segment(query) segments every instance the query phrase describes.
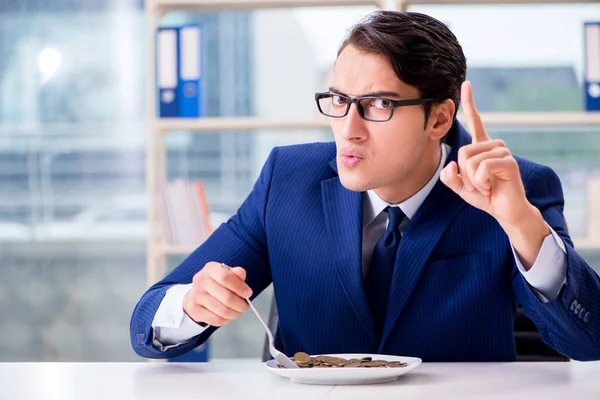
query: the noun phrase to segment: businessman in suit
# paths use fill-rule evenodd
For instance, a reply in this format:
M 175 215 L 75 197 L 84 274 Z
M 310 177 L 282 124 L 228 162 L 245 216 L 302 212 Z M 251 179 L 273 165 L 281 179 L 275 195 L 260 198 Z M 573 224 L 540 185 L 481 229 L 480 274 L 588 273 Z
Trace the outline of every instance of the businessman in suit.
M 275 148 L 270 154 L 251 193 L 233 217 L 219 228 L 172 272 L 145 293 L 134 310 L 130 325 L 133 349 L 142 357 L 167 358 L 179 356 L 202 344 L 217 328 L 236 318 L 248 308 L 243 298 L 256 296 L 272 282 L 279 312 L 276 347 L 290 356 L 299 350 L 311 353 L 379 353 L 421 357 L 424 361 L 510 361 L 516 359 L 513 326 L 517 302 L 537 326 L 545 342 L 561 353 L 576 360 L 600 360 L 600 279 L 575 250 L 565 228 L 561 181 L 550 168 L 513 156 L 502 141 L 490 139 L 478 115 L 466 75 L 466 61 L 458 40 L 442 23 L 423 14 L 377 11 L 352 28 L 340 48 L 328 91 L 314 96 L 320 112 L 329 116 L 336 143 L 317 143 Z M 470 133 L 455 119 L 461 99 Z

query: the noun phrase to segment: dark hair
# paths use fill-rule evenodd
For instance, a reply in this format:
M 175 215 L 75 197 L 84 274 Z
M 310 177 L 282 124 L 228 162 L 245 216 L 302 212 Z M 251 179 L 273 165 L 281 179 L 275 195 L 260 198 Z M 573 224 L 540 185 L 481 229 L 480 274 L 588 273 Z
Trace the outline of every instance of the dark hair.
M 450 98 L 459 110 L 461 84 L 466 78 L 466 61 L 462 48 L 457 39 L 447 26 L 434 18 L 420 13 L 382 10 L 371 13 L 351 28 L 339 49 L 338 56 L 349 44 L 366 53 L 382 55 L 387 58 L 399 79 L 405 83 L 418 89 L 421 97 L 432 98 L 436 104 Z M 425 121 L 427 122 L 432 103 L 423 104 L 425 115 Z M 456 111 L 453 117 L 456 118 Z

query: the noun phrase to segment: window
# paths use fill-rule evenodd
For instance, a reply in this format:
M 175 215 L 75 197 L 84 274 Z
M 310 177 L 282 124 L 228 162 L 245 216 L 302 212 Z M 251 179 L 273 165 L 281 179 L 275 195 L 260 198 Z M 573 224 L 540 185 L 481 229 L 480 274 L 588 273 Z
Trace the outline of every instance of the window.
M 0 3 L 0 184 L 4 190 L 0 200 L 0 316 L 0 361 L 139 361 L 128 342 L 129 321 L 133 308 L 145 289 L 147 224 L 146 219 L 146 37 L 142 0 L 66 2 L 55 0 L 17 0 Z M 314 92 L 326 90 L 337 49 L 347 29 L 373 7 L 339 7 L 211 13 L 169 13 L 162 23 L 201 22 L 206 35 L 206 116 L 252 116 L 268 118 L 312 119 L 318 115 L 313 98 Z M 600 19 L 600 10 L 594 5 L 416 6 L 410 9 L 426 12 L 448 23 L 464 46 L 480 111 L 582 111 L 583 21 Z M 166 137 L 167 177 L 204 180 L 214 224 L 234 213 L 250 190 L 272 146 L 333 139 L 328 129 L 211 132 L 207 133 L 173 132 Z M 554 167 L 563 181 L 567 203 L 565 211 L 573 235 L 584 237 L 589 228 L 587 180 L 600 176 L 600 126 L 572 128 L 551 126 L 535 129 L 517 126 L 490 130 L 492 136 L 502 138 L 516 154 Z M 211 337 L 212 358 L 260 357 L 265 333 L 250 313 Z M 255 301 L 261 314 L 268 316 L 271 289 Z M 591 265 L 598 267 L 600 254 L 593 248 L 584 251 Z M 176 266 L 182 257 L 170 256 L 169 266 Z

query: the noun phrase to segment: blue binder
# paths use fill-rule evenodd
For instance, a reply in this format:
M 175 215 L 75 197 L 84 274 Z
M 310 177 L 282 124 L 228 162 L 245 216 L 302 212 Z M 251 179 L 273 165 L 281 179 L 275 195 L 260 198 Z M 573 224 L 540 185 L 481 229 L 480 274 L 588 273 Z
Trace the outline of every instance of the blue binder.
M 584 83 L 586 106 L 586 111 L 600 111 L 600 22 L 590 22 L 584 24 L 585 60 L 585 76 Z
M 202 33 L 201 26 L 197 24 L 190 24 L 179 27 L 179 41 L 180 51 L 178 96 L 179 100 L 179 117 L 184 118 L 196 118 L 202 116 L 203 81 L 204 81 L 202 49 Z
M 179 38 L 178 33 L 179 29 L 175 27 L 160 27 L 157 32 L 156 60 L 159 112 L 160 118 L 174 118 L 179 115 L 178 82 Z

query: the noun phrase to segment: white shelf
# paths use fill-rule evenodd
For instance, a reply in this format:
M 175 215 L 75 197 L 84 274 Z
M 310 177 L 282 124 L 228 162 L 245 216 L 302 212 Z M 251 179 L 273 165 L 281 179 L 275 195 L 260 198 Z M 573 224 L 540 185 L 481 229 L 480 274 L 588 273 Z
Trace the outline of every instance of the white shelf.
M 165 133 L 171 130 L 188 130 L 198 133 L 219 131 L 270 130 L 279 129 L 283 130 L 290 129 L 316 129 L 329 128 L 329 122 L 327 118 L 303 119 L 270 119 L 251 117 L 228 117 L 224 118 L 213 117 L 198 119 L 154 119 L 155 128 Z M 486 127 L 519 127 L 536 126 L 540 127 L 547 126 L 589 126 L 600 125 L 600 112 L 515 112 L 513 113 L 482 113 L 481 117 Z M 462 124 L 466 123 L 463 115 L 459 113 L 458 117 Z
M 275 8 L 310 7 L 352 6 L 371 5 L 376 6 L 380 6 L 381 2 L 378 0 L 147 0 L 147 4 L 151 9 L 164 11 L 177 10 L 221 11 L 236 10 L 270 9 Z
M 480 113 L 483 123 L 487 126 L 581 126 L 587 126 L 600 125 L 600 112 L 558 112 L 550 111 L 548 112 L 508 112 L 502 113 L 498 112 L 484 113 Z M 465 122 L 464 115 L 460 114 L 458 117 L 461 122 Z
M 309 129 L 328 128 L 329 124 L 328 119 L 324 118 L 312 119 L 268 119 L 252 117 L 209 117 L 211 118 L 188 119 L 171 118 L 169 119 L 155 119 L 155 127 L 159 130 L 165 132 L 171 130 L 188 130 L 200 133 L 209 131 L 254 130 L 295 129 Z

